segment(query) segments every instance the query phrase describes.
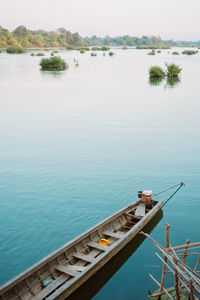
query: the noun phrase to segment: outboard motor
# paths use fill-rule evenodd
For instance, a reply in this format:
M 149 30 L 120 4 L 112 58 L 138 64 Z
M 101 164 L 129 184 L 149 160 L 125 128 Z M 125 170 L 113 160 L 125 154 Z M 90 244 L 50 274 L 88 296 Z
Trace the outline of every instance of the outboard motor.
M 146 190 L 144 191 L 138 191 L 138 196 L 140 200 L 141 198 L 141 201 L 145 204 L 147 204 L 151 202 L 153 193 L 152 190 Z

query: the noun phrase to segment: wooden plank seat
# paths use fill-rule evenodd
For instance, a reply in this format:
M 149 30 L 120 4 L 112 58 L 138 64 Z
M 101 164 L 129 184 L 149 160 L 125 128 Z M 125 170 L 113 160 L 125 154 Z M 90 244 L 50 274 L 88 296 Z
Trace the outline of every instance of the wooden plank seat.
M 64 273 L 73 277 L 74 277 L 80 274 L 80 273 L 69 266 L 58 265 L 55 269 L 60 272 L 63 273 Z
M 91 262 L 90 263 L 94 261 L 94 258 L 88 255 L 83 254 L 79 252 L 75 252 L 77 253 L 73 253 L 73 257 L 80 259 L 87 262 Z
M 91 247 L 102 251 L 106 251 L 107 250 L 106 247 L 108 247 L 94 242 L 88 242 L 87 245 Z
M 122 234 L 114 232 L 106 231 L 104 231 L 103 234 L 114 238 L 116 239 L 120 239 L 123 235 L 123 232 Z
M 63 274 L 57 278 L 51 283 L 37 294 L 36 296 L 31 299 L 34 300 L 41 300 L 48 296 L 51 293 L 57 288 L 60 286 L 69 279 L 69 275 Z

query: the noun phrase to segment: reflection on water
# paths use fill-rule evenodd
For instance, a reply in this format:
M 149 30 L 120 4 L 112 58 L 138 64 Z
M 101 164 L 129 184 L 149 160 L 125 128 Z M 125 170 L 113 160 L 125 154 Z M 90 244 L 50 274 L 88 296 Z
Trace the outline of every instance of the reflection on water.
M 177 77 L 172 77 L 174 78 L 167 77 L 166 83 L 165 87 L 168 87 L 173 88 L 179 84 L 180 83 L 180 79 Z
M 63 71 L 48 71 L 40 70 L 43 77 L 44 76 L 45 78 L 45 76 L 52 77 L 56 77 L 60 78 L 67 70 L 67 69 Z
M 137 234 L 135 238 L 132 240 L 118 253 L 91 278 L 78 289 L 71 295 L 66 299 L 73 300 L 80 299 L 80 294 L 82 299 L 88 300 L 92 298 L 102 287 L 117 271 L 140 246 L 145 239 L 144 235 Z M 156 226 L 163 217 L 163 211 L 159 210 L 152 220 L 143 228 L 143 231 L 149 234 Z
M 164 77 L 160 78 L 149 78 L 149 84 L 152 86 L 159 86 L 163 81 L 164 79 L 165 81 L 164 89 L 165 88 L 173 88 L 177 86 L 180 82 L 180 79 L 177 77 L 172 77 L 174 78 L 168 77 L 164 78 Z
M 149 77 L 149 84 L 153 86 L 156 86 L 160 85 L 161 81 L 162 82 L 164 78 L 163 77 L 159 78 L 153 78 Z

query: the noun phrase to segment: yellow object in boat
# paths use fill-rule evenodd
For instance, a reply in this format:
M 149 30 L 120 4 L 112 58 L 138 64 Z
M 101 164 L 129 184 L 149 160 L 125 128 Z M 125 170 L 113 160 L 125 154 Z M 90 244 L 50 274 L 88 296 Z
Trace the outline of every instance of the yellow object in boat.
M 99 240 L 99 244 L 106 246 L 108 246 L 110 243 L 111 242 L 103 238 Z

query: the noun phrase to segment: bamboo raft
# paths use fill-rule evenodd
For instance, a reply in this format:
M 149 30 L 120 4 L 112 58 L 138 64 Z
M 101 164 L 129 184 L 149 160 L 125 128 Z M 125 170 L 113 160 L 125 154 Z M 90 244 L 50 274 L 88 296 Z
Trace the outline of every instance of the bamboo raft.
M 198 270 L 200 262 L 200 242 L 190 243 L 190 239 L 187 239 L 186 244 L 173 247 L 170 244 L 169 237 L 169 233 L 170 225 L 166 223 L 166 246 L 165 248 L 158 243 L 150 237 L 147 233 L 140 232 L 152 241 L 163 257 L 162 257 L 156 252 L 156 256 L 161 260 L 163 264 L 161 282 L 159 282 L 150 274 L 150 278 L 158 285 L 159 289 L 156 293 L 149 293 L 150 298 L 161 300 L 163 295 L 167 295 L 169 299 L 173 300 L 175 299 L 180 300 L 185 299 L 192 300 L 196 300 L 200 299 L 200 276 L 199 274 L 200 270 Z M 168 288 L 164 288 L 164 285 L 166 274 L 173 276 L 174 282 L 174 287 Z M 191 257 L 196 258 L 196 262 L 193 267 L 187 265 L 186 262 L 187 257 Z M 173 292 L 174 296 L 171 296 Z
M 153 218 L 163 205 L 164 201 L 156 201 L 152 200 L 147 204 L 143 204 L 140 200 L 124 208 L 86 232 L 49 255 L 2 286 L 0 288 L 0 300 L 41 300 L 46 299 L 50 300 L 59 299 L 65 299 L 70 295 L 93 275 L 127 244 L 134 238 L 149 221 Z M 100 243 L 100 239 L 108 242 L 107 246 Z

